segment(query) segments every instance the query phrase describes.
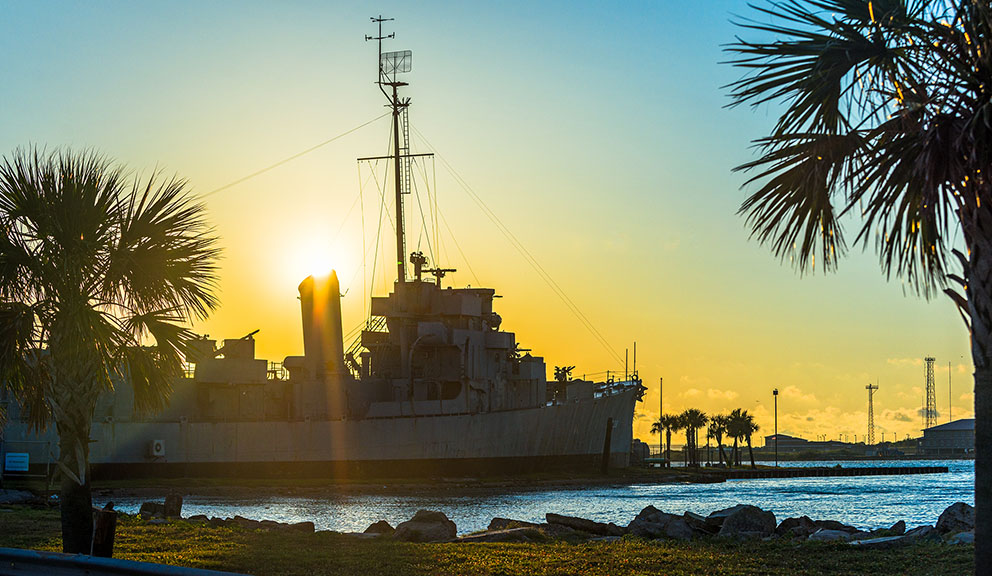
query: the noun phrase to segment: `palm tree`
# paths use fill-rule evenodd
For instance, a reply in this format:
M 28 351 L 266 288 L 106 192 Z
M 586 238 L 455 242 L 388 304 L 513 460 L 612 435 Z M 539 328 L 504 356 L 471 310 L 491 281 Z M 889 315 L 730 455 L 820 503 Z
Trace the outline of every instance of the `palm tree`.
M 113 379 L 128 378 L 134 389 L 136 410 L 147 411 L 162 408 L 170 391 L 170 378 L 181 374 L 182 353 L 192 334 L 183 327 L 192 317 L 204 318 L 215 305 L 217 242 L 205 221 L 203 205 L 192 201 L 181 180 L 129 182 L 122 169 L 93 153 L 47 152 L 37 150 L 16 152 L 0 164 L 0 366 L 0 381 L 26 406 L 30 419 L 38 429 L 53 421 L 59 436 L 60 506 L 64 552 L 89 553 L 92 536 L 92 516 L 89 465 L 90 424 L 98 395 L 113 388 Z
M 900 276 L 927 298 L 942 291 L 954 301 L 970 333 L 975 374 L 976 450 L 975 477 L 976 531 L 976 566 L 992 566 L 992 177 L 992 97 L 992 6 L 984 0 L 909 1 L 823 0 L 780 0 L 756 7 L 761 19 L 740 24 L 763 37 L 759 42 L 739 39 L 727 49 L 746 75 L 730 86 L 733 104 L 783 103 L 781 115 L 771 134 L 756 141 L 761 157 L 738 168 L 757 171 L 750 181 L 759 187 L 741 206 L 756 237 L 803 270 L 814 267 L 818 255 L 822 269 L 833 269 L 847 246 L 838 216 L 847 213 L 861 220 L 854 244 L 875 244 L 884 274 Z
M 753 453 L 752 439 L 752 435 L 759 430 L 759 426 L 756 423 L 753 416 L 747 413 L 747 411 L 742 411 L 741 420 L 739 424 L 741 432 L 745 438 L 749 453 L 752 469 L 756 469 L 756 465 Z
M 665 450 L 667 466 L 671 467 L 671 439 L 672 433 L 677 431 L 683 428 L 683 424 L 679 415 L 667 414 L 662 416 L 661 422 L 665 430 L 666 436 L 665 442 L 666 446 Z
M 728 462 L 723 447 L 723 438 L 727 431 L 727 421 L 728 417 L 725 415 L 715 415 L 710 418 L 709 430 L 712 436 L 716 441 L 718 445 L 718 459 L 720 464 Z
M 735 439 L 731 457 L 732 461 L 732 465 L 741 465 L 741 458 L 739 448 L 739 443 L 747 438 L 749 427 L 749 422 L 754 420 L 745 410 L 738 408 L 731 411 L 727 418 L 727 434 Z
M 664 443 L 661 448 L 664 451 L 667 464 L 666 465 L 670 466 L 670 457 L 671 437 L 673 432 L 680 430 L 683 426 L 679 415 L 663 414 L 658 421 L 652 423 L 650 434 L 660 434 L 663 429 L 666 435 Z
M 698 430 L 706 425 L 708 418 L 702 411 L 694 408 L 690 408 L 683 412 L 681 416 L 686 431 L 688 452 L 687 465 L 699 466 L 697 449 L 698 443 Z

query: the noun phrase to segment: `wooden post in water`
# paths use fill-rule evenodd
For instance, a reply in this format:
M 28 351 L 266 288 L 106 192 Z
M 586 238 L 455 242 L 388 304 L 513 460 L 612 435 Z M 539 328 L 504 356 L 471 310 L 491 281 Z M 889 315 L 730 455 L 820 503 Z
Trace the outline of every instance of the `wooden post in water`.
M 608 472 L 610 455 L 611 442 L 613 423 L 613 418 L 611 417 L 607 419 L 604 444 L 602 456 L 601 469 L 601 473 L 605 474 Z

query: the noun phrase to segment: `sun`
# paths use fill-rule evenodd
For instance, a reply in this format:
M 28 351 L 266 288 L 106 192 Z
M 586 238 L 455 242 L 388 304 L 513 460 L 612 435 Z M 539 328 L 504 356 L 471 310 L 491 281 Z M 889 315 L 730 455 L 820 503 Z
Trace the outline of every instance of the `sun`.
M 298 282 L 311 275 L 316 277 L 329 275 L 332 270 L 336 272 L 339 278 L 349 277 L 354 271 L 351 265 L 351 258 L 347 255 L 345 246 L 332 246 L 318 239 L 312 239 L 295 243 L 290 254 L 286 257 L 287 272 L 293 275 L 294 280 Z

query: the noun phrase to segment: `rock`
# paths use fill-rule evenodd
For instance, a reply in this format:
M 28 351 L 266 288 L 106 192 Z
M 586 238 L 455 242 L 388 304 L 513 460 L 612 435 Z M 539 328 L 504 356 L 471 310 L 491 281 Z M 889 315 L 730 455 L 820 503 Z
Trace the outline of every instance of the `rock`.
M 208 521 L 209 525 L 216 528 L 219 527 L 223 527 L 228 524 L 228 520 L 215 517 L 211 517 Z
M 808 537 L 819 529 L 811 518 L 807 516 L 796 517 L 784 519 L 775 530 L 775 534 L 781 537 L 798 538 L 804 539 Z
M 171 494 L 166 496 L 163 508 L 163 513 L 166 518 L 176 518 L 181 517 L 181 513 L 183 502 L 182 496 L 175 494 Z
M 940 541 L 941 539 L 940 534 L 933 526 L 925 525 L 913 529 L 906 532 L 904 536 L 909 539 L 917 541 Z
M 687 540 L 692 539 L 693 531 L 684 517 L 665 513 L 650 505 L 641 511 L 638 515 L 627 527 L 627 532 L 636 536 L 654 539 L 662 538 L 666 539 Z
M 810 535 L 808 539 L 810 541 L 830 542 L 833 541 L 850 541 L 853 533 L 842 530 L 826 529 L 819 529 L 819 530 Z
M 563 525 L 546 523 L 536 526 L 540 531 L 547 536 L 555 539 L 568 540 L 588 540 L 591 536 L 589 533 L 578 531 Z
M 941 533 L 944 534 L 974 530 L 975 526 L 975 512 L 974 507 L 962 502 L 958 502 L 948 507 L 939 517 L 936 524 L 936 530 Z
M 256 530 L 262 528 L 262 523 L 258 521 L 246 518 L 239 515 L 237 515 L 229 521 L 231 523 L 241 527 L 247 530 Z
M 411 542 L 433 542 L 453 540 L 456 536 L 456 525 L 445 516 L 442 512 L 434 511 L 419 510 L 411 520 L 398 524 L 393 535 L 394 539 Z
M 603 542 L 613 542 L 617 541 L 622 540 L 622 536 L 596 536 L 598 537 L 591 538 L 590 541 Z
M 682 515 L 686 523 L 694 533 L 704 536 L 710 536 L 715 534 L 719 531 L 719 527 L 710 524 L 706 522 L 706 517 L 687 511 Z
M 208 517 L 205 515 L 195 515 L 187 518 L 187 521 L 190 522 L 205 523 L 209 521 Z
M 864 548 L 875 549 L 888 549 L 903 546 L 910 544 L 913 540 L 903 535 L 890 536 L 875 538 L 854 540 L 849 542 L 850 545 Z
M 835 530 L 844 531 L 852 534 L 859 531 L 856 527 L 850 526 L 834 520 L 817 520 L 813 522 L 817 528 L 827 530 Z
M 165 509 L 163 504 L 155 502 L 145 502 L 141 504 L 139 511 L 139 515 L 146 518 L 160 517 L 164 517 L 164 511 Z
M 546 519 L 549 524 L 556 524 L 568 527 L 573 529 L 591 534 L 606 536 L 622 536 L 625 531 L 621 528 L 612 523 L 601 523 L 586 519 L 575 517 L 563 516 L 551 513 L 546 513 Z
M 884 528 L 873 530 L 869 532 L 869 538 L 876 538 L 898 536 L 905 534 L 906 529 L 906 525 L 904 521 L 900 520 L 888 528 Z
M 747 505 L 739 504 L 732 507 L 713 512 L 706 517 L 706 522 L 712 526 L 716 527 L 717 529 L 721 528 L 723 523 L 728 516 Z
M 381 520 L 372 524 L 367 528 L 365 529 L 363 533 L 370 534 L 378 534 L 391 535 L 396 531 L 386 520 Z
M 740 538 L 762 538 L 774 534 L 776 529 L 776 519 L 772 512 L 762 510 L 755 506 L 743 506 L 726 516 L 718 533 L 719 537 Z
M 0 489 L 0 504 L 19 504 L 28 502 L 34 499 L 34 495 L 30 492 L 21 490 L 7 489 Z
M 974 544 L 975 540 L 974 532 L 959 532 L 949 537 L 945 542 L 950 545 L 967 544 Z
M 519 527 L 499 530 L 490 530 L 483 532 L 468 535 L 457 539 L 456 542 L 537 542 L 544 541 L 548 538 L 541 531 L 534 527 Z
M 313 522 L 307 521 L 303 522 L 299 522 L 286 525 L 281 525 L 287 530 L 305 533 L 315 533 L 315 526 Z
M 537 527 L 539 524 L 523 521 L 497 517 L 492 519 L 487 529 L 488 531 L 505 530 L 513 528 L 528 527 Z

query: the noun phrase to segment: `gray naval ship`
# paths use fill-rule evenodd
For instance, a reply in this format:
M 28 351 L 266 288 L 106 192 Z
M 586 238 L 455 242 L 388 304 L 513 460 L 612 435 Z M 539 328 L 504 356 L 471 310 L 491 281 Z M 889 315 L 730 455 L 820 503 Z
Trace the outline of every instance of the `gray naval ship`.
M 203 337 L 193 342 L 187 355 L 188 373 L 176 383 L 167 409 L 152 415 L 135 413 L 132 388 L 124 381 L 100 398 L 94 417 L 90 457 L 94 476 L 320 475 L 342 477 L 495 473 L 628 466 L 631 448 L 633 411 L 644 390 L 635 371 L 597 382 L 571 378 L 569 368 L 556 369 L 555 379 L 548 382 L 545 361 L 519 348 L 514 333 L 500 330 L 501 318 L 493 309 L 494 289 L 444 287 L 441 282 L 450 269 L 432 268 L 421 251 L 409 255 L 412 272 L 408 278 L 406 258 L 397 257 L 397 276 L 390 295 L 371 299 L 371 316 L 357 341 L 345 350 L 337 275 L 307 278 L 299 285 L 305 354 L 286 358 L 280 365 L 255 358 L 254 335 L 217 342 Z M 393 112 L 393 146 L 389 158 L 394 166 L 397 256 L 404 254 L 403 205 L 404 182 L 411 155 L 399 127 L 410 102 L 398 96 L 397 74 L 409 70 L 409 51 L 382 53 L 382 21 L 379 17 L 379 67 L 379 85 Z M 55 461 L 58 444 L 53 425 L 40 435 L 30 429 L 16 404 L 11 403 L 2 441 L 6 474 L 38 473 Z

